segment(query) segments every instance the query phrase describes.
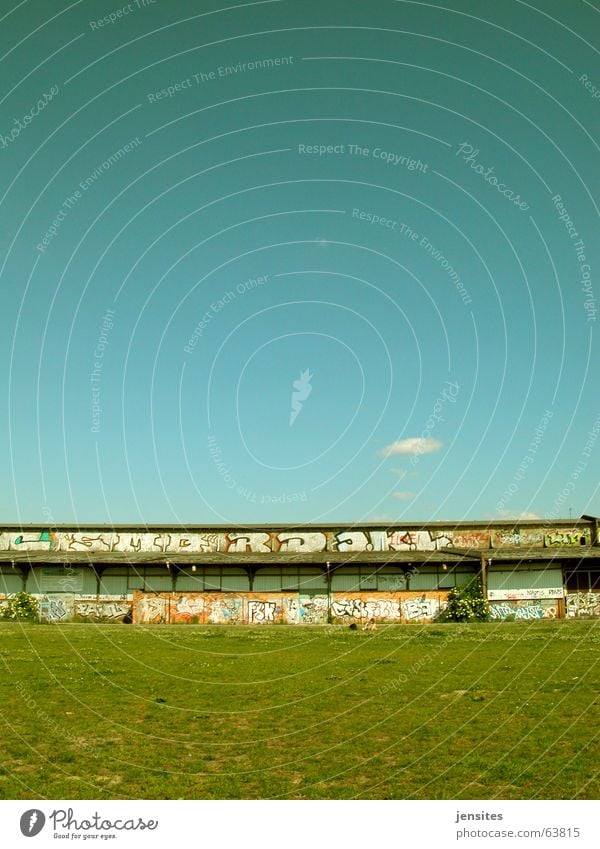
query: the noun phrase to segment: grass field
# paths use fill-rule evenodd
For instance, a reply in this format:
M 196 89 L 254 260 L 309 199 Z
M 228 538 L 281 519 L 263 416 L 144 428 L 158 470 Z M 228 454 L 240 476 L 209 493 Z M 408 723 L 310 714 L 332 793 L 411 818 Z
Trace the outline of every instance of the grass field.
M 600 622 L 537 622 L 467 625 L 386 626 L 371 634 L 342 627 L 242 627 L 0 624 L 2 745 L 0 798 L 94 798 L 475 798 L 598 798 L 600 787 Z

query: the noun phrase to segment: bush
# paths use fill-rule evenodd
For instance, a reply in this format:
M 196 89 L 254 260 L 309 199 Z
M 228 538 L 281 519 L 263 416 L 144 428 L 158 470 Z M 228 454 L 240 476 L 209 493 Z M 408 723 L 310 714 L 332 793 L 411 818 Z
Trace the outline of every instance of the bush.
M 449 593 L 447 606 L 444 611 L 441 618 L 447 621 L 459 622 L 480 621 L 487 621 L 489 617 L 489 606 L 483 595 L 481 579 L 477 577 L 463 587 L 451 589 Z
M 39 616 L 39 604 L 36 598 L 27 592 L 21 591 L 8 598 L 3 606 L 0 610 L 0 618 L 11 620 L 38 620 Z

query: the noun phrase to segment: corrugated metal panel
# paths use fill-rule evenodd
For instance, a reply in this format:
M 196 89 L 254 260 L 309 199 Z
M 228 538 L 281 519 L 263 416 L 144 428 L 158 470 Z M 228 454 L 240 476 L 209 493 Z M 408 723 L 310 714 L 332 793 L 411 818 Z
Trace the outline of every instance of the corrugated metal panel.
M 172 590 L 172 579 L 170 574 L 165 569 L 160 573 L 153 574 L 147 571 L 145 578 L 145 590 L 153 592 L 166 591 Z
M 249 590 L 249 580 L 247 574 L 241 574 L 237 575 L 227 573 L 222 576 L 221 583 L 222 589 L 231 591 L 248 592 Z
M 369 575 L 362 574 L 360 580 L 360 588 L 363 590 L 377 590 L 377 574 L 367 574 Z
M 327 577 L 322 573 L 310 575 L 301 574 L 299 580 L 299 588 L 301 592 L 307 590 L 316 590 L 325 591 L 327 588 Z
M 419 572 L 419 573 L 412 575 L 409 580 L 410 590 L 433 590 L 438 588 L 438 578 L 436 573 Z
M 92 571 L 81 566 L 66 567 L 58 565 L 33 567 L 27 578 L 27 591 L 33 593 L 60 592 L 95 594 L 96 590 L 96 584 L 94 575 Z M 89 589 L 90 582 L 90 575 L 92 589 Z
M 126 573 L 120 574 L 111 574 L 107 571 L 102 576 L 100 584 L 100 593 L 108 595 L 123 595 L 127 594 L 128 588 L 128 579 Z
M 502 571 L 489 570 L 488 575 L 488 589 L 493 590 L 505 589 L 508 590 L 514 589 L 545 588 L 563 588 L 562 569 L 547 569 L 545 570 L 524 570 Z
M 204 581 L 201 573 L 185 573 L 181 572 L 177 577 L 176 587 L 177 591 L 202 591 L 204 588 Z
M 456 572 L 456 586 L 463 586 L 467 584 L 476 577 L 477 573 L 475 572 L 466 573 L 464 572 Z
M 332 574 L 332 582 L 331 586 L 333 592 L 352 590 L 360 591 L 360 577 L 358 572 L 351 573 L 340 570 Z
M 260 592 L 265 591 L 280 591 L 282 587 L 282 580 L 280 574 L 266 574 L 263 571 L 255 576 L 253 585 L 254 591 Z
M 9 573 L 0 574 L 0 592 L 6 594 L 20 592 L 23 588 L 22 578 L 20 572 L 12 571 Z
M 91 569 L 83 568 L 83 586 L 82 593 L 85 594 L 92 595 L 97 593 L 97 581 L 95 573 Z M 123 592 L 127 592 L 124 589 Z
M 439 589 L 450 589 L 456 586 L 456 577 L 455 573 L 451 572 L 444 572 L 442 571 L 439 573 L 438 586 Z

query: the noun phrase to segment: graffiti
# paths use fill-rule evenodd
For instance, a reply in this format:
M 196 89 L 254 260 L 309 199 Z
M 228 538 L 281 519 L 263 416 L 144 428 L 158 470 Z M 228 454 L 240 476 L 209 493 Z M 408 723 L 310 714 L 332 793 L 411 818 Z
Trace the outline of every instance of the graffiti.
M 369 619 L 386 620 L 399 620 L 401 616 L 400 604 L 398 601 L 389 599 L 372 599 L 367 601 L 367 615 Z
M 496 548 L 509 547 L 519 547 L 521 543 L 521 533 L 517 530 L 513 531 L 507 530 L 501 530 L 492 532 L 492 547 Z
M 336 593 L 330 598 L 324 594 L 313 595 L 291 592 L 269 595 L 254 593 L 218 593 L 192 592 L 175 595 L 169 592 L 152 595 L 136 590 L 133 595 L 133 614 L 135 623 L 149 624 L 154 623 L 242 624 L 286 623 L 291 624 L 325 624 L 329 618 L 335 623 L 362 622 L 374 619 L 378 622 L 399 622 L 403 619 L 434 619 L 446 603 L 447 592 L 426 593 L 418 596 L 413 593 L 361 593 L 349 596 L 343 593 Z
M 367 616 L 367 610 L 365 602 L 357 598 L 345 598 L 331 602 L 332 617 L 337 618 L 361 619 Z
M 544 618 L 544 609 L 541 604 L 529 604 L 515 607 L 514 612 L 516 620 L 527 620 Z
M 554 586 L 556 587 L 513 589 L 488 589 L 488 601 L 514 600 L 537 599 L 558 599 L 563 597 L 563 590 L 562 586 Z
M 471 531 L 453 531 L 453 546 L 457 548 L 489 548 L 490 544 L 490 534 L 487 532 Z
M 275 621 L 275 614 L 277 606 L 275 602 L 261 601 L 248 601 L 248 620 L 250 624 L 262 623 Z
M 116 536 L 118 541 L 118 535 L 107 534 L 107 535 L 100 534 L 94 537 L 78 534 L 65 534 L 59 536 L 59 548 L 64 551 L 62 543 L 66 543 L 66 550 L 76 550 L 79 546 L 90 550 L 99 551 L 106 550 L 110 551 L 114 550 L 112 542 L 113 536 Z
M 144 624 L 161 624 L 167 622 L 167 611 L 168 599 L 160 596 L 148 596 L 142 595 L 135 607 L 135 621 Z
M 121 621 L 131 616 L 131 603 L 127 601 L 115 601 L 101 599 L 94 601 L 85 601 L 75 600 L 74 615 L 79 618 L 90 619 L 96 621 L 101 621 L 116 622 Z
M 347 532 L 342 532 L 335 533 L 335 543 L 334 541 L 335 550 L 352 552 L 353 551 L 372 551 L 374 547 L 372 541 L 370 540 L 368 532 L 357 531 Z
M 270 541 L 271 539 L 270 534 L 264 533 L 259 533 L 237 534 L 231 532 L 226 535 L 226 546 L 225 550 L 230 553 L 234 552 L 239 553 L 254 552 L 258 553 L 271 551 Z
M 387 591 L 402 590 L 406 590 L 407 582 L 406 576 L 403 574 L 390 575 L 380 574 L 378 576 L 378 583 L 380 588 Z
M 193 596 L 182 596 L 176 601 L 175 610 L 177 617 L 197 618 L 203 615 L 204 609 L 204 597 L 197 595 Z
M 419 550 L 430 551 L 445 547 L 451 547 L 453 544 L 452 532 L 446 531 L 396 531 L 387 531 L 387 548 L 394 551 L 407 550 Z
M 370 597 L 366 598 L 354 597 L 338 597 L 331 602 L 331 611 L 333 620 L 339 619 L 343 621 L 350 620 L 387 620 L 397 621 L 401 618 L 399 601 L 395 599 L 386 598 L 382 599 Z
M 561 546 L 590 545 L 590 537 L 589 528 L 584 529 L 556 530 L 548 532 L 544 538 L 546 547 Z
M 327 622 L 329 609 L 328 597 L 323 595 L 317 595 L 313 596 L 299 596 L 299 621 L 305 624 L 323 624 Z
M 404 531 L 396 531 L 392 532 L 388 532 L 388 545 L 391 550 L 416 550 L 417 546 L 418 534 Z
M 435 549 L 438 549 L 446 547 L 451 547 L 453 544 L 453 536 L 452 532 L 439 530 L 441 531 L 427 531 L 429 537 L 429 541 L 433 544 Z
M 207 621 L 211 624 L 238 624 L 243 620 L 242 599 L 239 597 L 230 597 L 223 598 L 214 598 L 206 599 L 205 604 L 208 611 Z
M 56 548 L 61 551 L 87 550 L 93 552 L 133 552 L 158 551 L 167 553 L 188 552 L 211 552 L 219 549 L 219 534 L 176 534 L 128 533 L 124 534 L 114 533 L 99 533 L 95 534 L 75 533 L 57 533 L 56 538 Z
M 179 531 L 176 527 L 167 532 L 139 532 L 135 529 L 115 531 L 101 527 L 88 531 L 47 529 L 30 531 L 19 529 L 7 530 L 0 534 L 0 550 L 31 551 L 138 552 L 197 554 L 220 552 L 241 553 L 313 552 L 432 551 L 448 548 L 469 549 L 577 546 L 591 543 L 590 527 L 550 528 L 546 526 L 523 528 L 508 524 L 504 527 L 491 530 L 422 528 L 418 530 L 399 527 L 379 530 L 367 528 L 332 530 L 316 530 L 311 527 L 272 531 L 207 529 L 196 532 Z
M 284 597 L 282 601 L 283 603 L 283 607 L 284 621 L 289 624 L 298 624 L 300 620 L 300 608 L 298 599 L 294 597 Z
M 42 531 L 36 536 L 27 536 L 17 535 L 12 544 L 8 544 L 10 549 L 23 550 L 54 550 L 56 542 L 56 535 L 49 531 Z
M 494 530 L 491 535 L 491 544 L 493 548 L 535 547 L 543 547 L 544 537 L 542 530 L 537 531 L 526 529 L 501 529 L 499 530 Z
M 508 602 L 490 603 L 490 620 L 504 620 L 508 618 L 513 618 L 517 621 L 543 619 L 555 619 L 558 615 L 558 609 L 556 605 L 551 603 L 545 603 L 542 601 L 524 601 L 520 600 L 512 604 Z
M 438 599 L 428 598 L 424 595 L 419 598 L 408 600 L 402 602 L 402 613 L 404 618 L 408 620 L 425 619 L 434 619 L 439 614 L 440 606 Z
M 279 551 L 300 552 L 317 552 L 326 550 L 327 541 L 326 534 L 319 532 L 300 532 L 283 532 L 275 535 L 275 539 L 279 544 Z
M 58 622 L 65 621 L 71 618 L 73 613 L 74 597 L 71 595 L 64 594 L 62 595 L 44 595 L 40 602 L 40 619 L 49 622 Z
M 587 618 L 600 616 L 600 593 L 588 592 L 589 593 L 580 592 L 575 593 L 568 593 L 566 600 L 566 610 L 568 618 Z

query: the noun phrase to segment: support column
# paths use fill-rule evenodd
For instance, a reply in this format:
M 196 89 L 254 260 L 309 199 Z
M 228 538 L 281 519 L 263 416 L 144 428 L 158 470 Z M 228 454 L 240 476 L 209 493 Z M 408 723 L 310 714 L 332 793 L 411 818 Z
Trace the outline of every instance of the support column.
M 488 601 L 487 589 L 488 585 L 487 570 L 488 565 L 491 565 L 491 558 L 489 558 L 489 564 L 487 556 L 481 555 L 481 576 L 483 597 L 486 604 Z

